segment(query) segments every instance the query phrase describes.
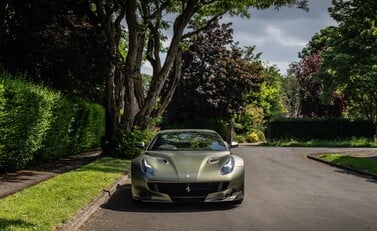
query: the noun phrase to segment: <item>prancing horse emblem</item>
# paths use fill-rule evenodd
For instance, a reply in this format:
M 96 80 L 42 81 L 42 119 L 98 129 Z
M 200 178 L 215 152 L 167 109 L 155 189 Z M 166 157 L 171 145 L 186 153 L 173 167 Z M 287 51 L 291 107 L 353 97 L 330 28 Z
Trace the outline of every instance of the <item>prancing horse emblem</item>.
M 191 190 L 189 183 L 185 189 L 185 192 L 186 190 L 188 194 Z

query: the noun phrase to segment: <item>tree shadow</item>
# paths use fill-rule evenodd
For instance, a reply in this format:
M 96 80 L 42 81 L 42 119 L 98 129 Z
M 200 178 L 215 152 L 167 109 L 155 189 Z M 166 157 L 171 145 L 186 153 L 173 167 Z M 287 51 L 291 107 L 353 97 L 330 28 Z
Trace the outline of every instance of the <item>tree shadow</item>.
M 3 176 L 0 176 L 0 182 L 2 181 L 10 183 L 19 183 L 25 181 L 32 180 L 30 179 L 42 177 L 43 179 L 47 178 L 45 179 L 50 178 L 45 174 L 41 174 L 40 172 L 28 170 L 23 170 L 16 173 L 9 173 Z
M 196 212 L 210 211 L 227 210 L 236 209 L 238 206 L 233 205 L 229 203 L 182 203 L 176 204 L 154 203 L 145 203 L 137 201 L 132 200 L 131 188 L 130 184 L 119 185 L 115 193 L 111 197 L 105 204 L 101 205 L 101 208 L 118 211 L 127 212 L 164 213 Z
M 350 175 L 356 176 L 360 178 L 362 178 L 368 182 L 373 183 L 377 183 L 377 178 L 367 175 L 366 175 L 363 173 L 355 172 L 355 170 L 351 170 L 339 168 L 335 169 L 337 170 L 333 170 L 336 172 L 345 174 Z
M 123 169 L 120 169 L 120 167 L 124 161 L 125 160 L 116 159 L 112 159 L 110 162 L 108 157 L 100 157 L 96 159 L 96 164 L 94 165 L 89 164 L 83 166 L 78 169 L 74 170 L 77 171 L 95 171 L 109 173 L 118 173 Z M 126 165 L 123 170 L 124 170 L 125 174 L 129 172 L 128 167 L 128 165 Z
M 0 218 L 0 230 L 10 230 L 27 229 L 31 229 L 36 228 L 36 224 L 33 224 L 20 219 L 10 219 Z

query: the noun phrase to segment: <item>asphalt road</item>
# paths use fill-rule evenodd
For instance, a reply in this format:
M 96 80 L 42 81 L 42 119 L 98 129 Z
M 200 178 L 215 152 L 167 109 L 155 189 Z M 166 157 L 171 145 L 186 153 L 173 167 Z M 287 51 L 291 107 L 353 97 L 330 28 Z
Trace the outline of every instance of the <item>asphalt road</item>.
M 239 206 L 233 207 L 229 205 L 204 205 L 190 204 L 168 205 L 144 205 L 134 204 L 131 200 L 130 184 L 122 185 L 108 202 L 102 206 L 87 222 L 80 230 L 127 230 L 141 230 L 145 231 L 170 230 L 233 230 L 238 231 L 242 230 L 261 231 L 275 230 L 324 231 L 348 230 L 352 231 L 377 230 L 377 182 L 306 158 L 306 154 L 317 152 L 332 152 L 344 150 L 335 148 L 328 149 L 324 148 L 286 148 L 241 146 L 233 152 L 244 158 L 246 166 L 246 176 L 245 201 Z M 351 149 L 353 151 L 362 149 Z

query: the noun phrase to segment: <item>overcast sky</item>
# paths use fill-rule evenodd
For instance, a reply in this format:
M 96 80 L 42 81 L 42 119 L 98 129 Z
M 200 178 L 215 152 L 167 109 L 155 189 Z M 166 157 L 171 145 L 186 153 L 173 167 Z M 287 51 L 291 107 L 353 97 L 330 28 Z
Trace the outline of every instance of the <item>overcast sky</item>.
M 298 54 L 314 35 L 324 28 L 328 26 L 336 25 L 336 22 L 329 16 L 328 9 L 331 5 L 331 0 L 309 0 L 309 12 L 296 8 L 283 7 L 278 10 L 274 9 L 260 10 L 250 9 L 251 19 L 244 19 L 237 17 L 223 17 L 223 22 L 233 22 L 233 35 L 234 41 L 238 41 L 241 47 L 257 45 L 255 52 L 262 52 L 261 59 L 269 65 L 276 65 L 282 74 L 286 74 L 289 64 L 294 61 L 298 61 Z M 152 68 L 147 62 L 142 68 L 143 73 L 152 74 Z M 170 43 L 170 31 L 165 35 L 169 38 L 165 43 Z
M 300 9 L 285 7 L 278 10 L 271 9 L 265 10 L 250 10 L 251 15 L 251 19 L 231 18 L 224 18 L 224 22 L 229 21 L 233 22 L 233 26 L 234 32 L 233 36 L 235 41 L 239 41 L 241 47 L 246 46 L 256 45 L 256 52 L 263 52 L 261 59 L 269 64 L 278 66 L 282 74 L 286 74 L 289 64 L 298 60 L 297 55 L 310 40 L 315 33 L 328 26 L 336 25 L 336 22 L 329 16 L 328 9 L 331 5 L 331 0 L 310 0 L 309 5 L 310 11 L 308 12 Z

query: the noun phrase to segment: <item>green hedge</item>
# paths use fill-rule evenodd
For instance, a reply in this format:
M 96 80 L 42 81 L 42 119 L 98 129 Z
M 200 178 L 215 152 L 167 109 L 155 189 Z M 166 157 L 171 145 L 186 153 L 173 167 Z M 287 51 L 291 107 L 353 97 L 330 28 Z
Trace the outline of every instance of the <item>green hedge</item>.
M 104 132 L 104 109 L 99 105 L 86 102 L 80 99 L 70 99 L 58 92 L 52 90 L 45 87 L 32 84 L 26 81 L 21 80 L 19 75 L 17 79 L 13 79 L 8 73 L 0 72 L 0 163 L 4 169 L 15 170 L 28 166 L 35 163 L 59 158 L 65 155 L 87 151 L 100 146 L 100 140 Z
M 315 139 L 329 139 L 333 140 L 338 139 L 346 139 L 354 137 L 358 138 L 363 137 L 372 139 L 375 134 L 376 129 L 374 123 L 371 121 L 363 120 L 353 121 L 345 119 L 277 119 L 269 123 L 267 130 L 267 139 L 287 139 L 291 138 L 300 140 Z

